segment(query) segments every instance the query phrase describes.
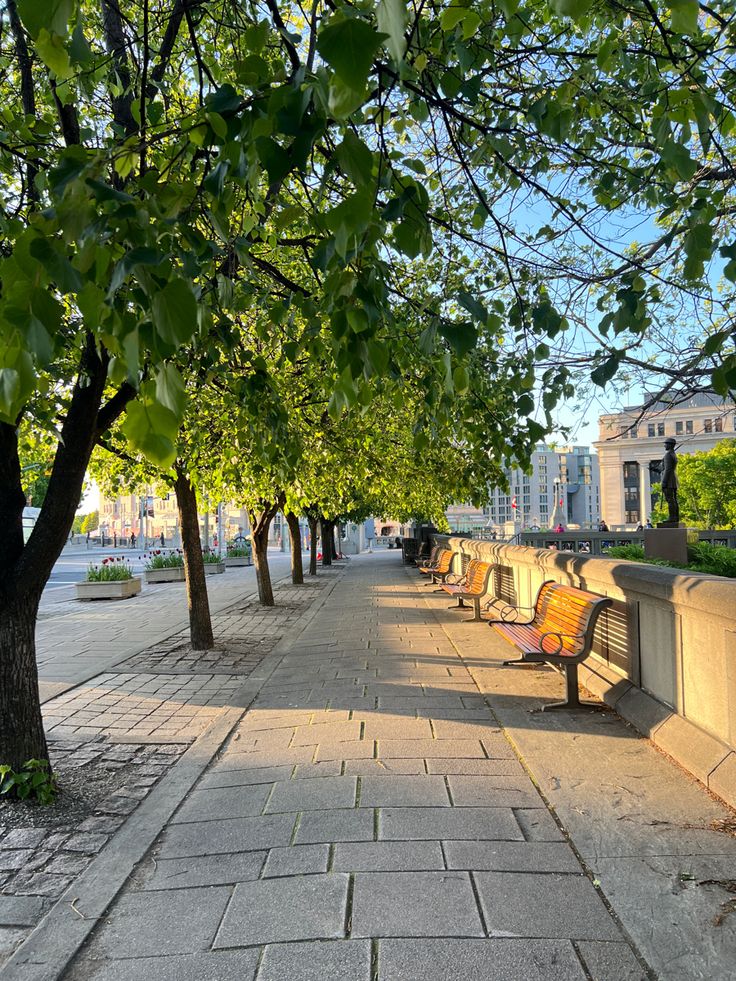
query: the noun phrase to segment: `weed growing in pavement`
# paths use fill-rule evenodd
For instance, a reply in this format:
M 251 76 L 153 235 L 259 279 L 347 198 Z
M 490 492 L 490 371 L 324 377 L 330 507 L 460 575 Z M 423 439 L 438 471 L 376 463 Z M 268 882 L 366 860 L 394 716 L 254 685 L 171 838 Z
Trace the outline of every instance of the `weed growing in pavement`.
M 32 759 L 26 762 L 21 770 L 16 772 L 9 765 L 0 765 L 0 795 L 16 798 L 22 800 L 32 799 L 43 805 L 52 804 L 56 798 L 58 787 L 55 777 L 51 770 L 48 762 L 44 760 Z

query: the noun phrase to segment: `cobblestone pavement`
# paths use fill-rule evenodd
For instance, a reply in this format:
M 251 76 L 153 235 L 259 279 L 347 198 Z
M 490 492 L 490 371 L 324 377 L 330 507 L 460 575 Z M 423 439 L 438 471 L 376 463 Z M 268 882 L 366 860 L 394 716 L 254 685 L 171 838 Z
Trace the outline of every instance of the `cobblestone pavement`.
M 51 756 L 62 790 L 58 803 L 48 808 L 0 803 L 0 963 L 7 958 L 51 905 L 84 870 L 167 771 L 225 707 L 233 704 L 234 695 L 283 635 L 303 617 L 323 588 L 337 575 L 328 571 L 300 589 L 285 584 L 274 587 L 277 606 L 265 611 L 256 603 L 239 599 L 213 617 L 215 648 L 209 652 L 192 652 L 184 630 L 125 661 L 116 672 L 104 672 L 44 704 L 44 716 Z M 163 593 L 158 594 L 158 609 L 162 608 Z M 153 615 L 156 611 L 152 598 L 148 604 Z
M 526 981 L 636 981 L 648 976 L 487 706 L 458 653 L 393 556 L 374 556 L 353 561 L 328 601 L 275 669 L 224 749 L 180 807 L 64 977 L 69 981 L 130 981 L 154 976 L 159 981 L 196 979 L 281 981 Z

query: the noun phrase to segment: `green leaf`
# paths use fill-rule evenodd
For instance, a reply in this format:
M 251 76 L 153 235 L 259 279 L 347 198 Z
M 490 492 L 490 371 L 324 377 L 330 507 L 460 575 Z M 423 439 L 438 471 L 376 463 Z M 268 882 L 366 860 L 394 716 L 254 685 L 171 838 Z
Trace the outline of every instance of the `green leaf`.
M 158 401 L 172 411 L 179 420 L 183 417 L 186 402 L 186 394 L 183 380 L 180 373 L 172 363 L 162 365 L 156 377 L 156 397 Z
M 379 0 L 377 7 L 377 24 L 379 31 L 387 35 L 387 41 L 386 46 L 396 62 L 400 62 L 403 58 L 406 50 L 406 40 L 404 34 L 408 20 L 408 17 L 404 0 Z
M 356 186 L 370 181 L 373 168 L 373 155 L 367 146 L 352 130 L 347 130 L 342 143 L 337 147 L 336 155 L 339 164 Z
M 618 369 L 622 356 L 619 352 L 615 352 L 608 357 L 604 362 L 593 370 L 591 374 L 591 380 L 600 387 L 604 387 L 609 380 L 613 377 Z
M 78 23 L 73 31 L 71 42 L 69 46 L 69 52 L 73 62 L 83 66 L 89 64 L 93 59 L 93 53 L 83 31 L 81 24 Z
M 488 318 L 488 312 L 482 303 L 469 293 L 461 290 L 458 294 L 458 299 L 461 305 L 478 321 L 482 323 L 486 322 Z
M 154 327 L 161 338 L 169 345 L 178 346 L 190 339 L 197 327 L 197 304 L 194 296 L 185 281 L 177 278 L 172 280 L 159 292 L 153 298 Z
M 56 34 L 52 35 L 44 28 L 40 33 L 35 44 L 36 51 L 47 66 L 58 79 L 67 79 L 72 73 L 72 69 L 69 54 L 60 36 Z
M 449 6 L 443 11 L 440 17 L 440 25 L 443 32 L 447 32 L 451 31 L 466 17 L 469 12 L 467 7 L 459 6 Z
M 467 370 L 462 364 L 461 366 L 456 367 L 453 373 L 453 381 L 455 390 L 459 394 L 464 394 L 469 390 L 470 384 L 470 378 Z
M 422 245 L 420 230 L 415 222 L 405 220 L 396 225 L 394 232 L 394 241 L 397 248 L 406 255 L 411 258 L 415 258 L 420 254 Z
M 330 25 L 320 32 L 317 43 L 317 50 L 344 83 L 354 90 L 360 90 L 365 85 L 374 55 L 387 35 L 378 32 L 365 21 L 355 18 L 350 18 Z
M 32 38 L 37 39 L 42 30 L 62 36 L 66 35 L 74 6 L 74 0 L 17 0 L 17 9 L 22 21 Z
M 176 457 L 175 442 L 178 430 L 178 421 L 176 415 L 167 407 L 155 401 L 133 401 L 128 404 L 125 418 L 121 425 L 122 430 L 131 446 L 142 454 L 153 463 L 163 469 L 168 469 Z
M 555 13 L 559 16 L 564 17 L 569 17 L 576 21 L 582 19 L 588 12 L 592 6 L 594 0 L 550 0 L 550 5 Z
M 439 326 L 440 333 L 449 343 L 458 356 L 462 357 L 475 347 L 477 340 L 477 332 L 472 323 L 446 323 L 442 322 Z
M 692 34 L 696 33 L 698 25 L 698 17 L 699 5 L 698 0 L 669 0 L 669 4 L 671 13 L 670 24 L 673 31 L 682 34 Z

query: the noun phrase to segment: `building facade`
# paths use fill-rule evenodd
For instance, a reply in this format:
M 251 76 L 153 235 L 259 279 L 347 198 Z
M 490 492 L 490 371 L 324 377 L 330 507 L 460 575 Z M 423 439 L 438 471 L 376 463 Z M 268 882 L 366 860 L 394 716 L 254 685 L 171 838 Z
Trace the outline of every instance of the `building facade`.
M 462 534 L 483 529 L 496 531 L 506 535 L 522 528 L 549 528 L 558 524 L 588 527 L 596 525 L 600 517 L 600 494 L 597 456 L 586 446 L 579 445 L 557 448 L 539 444 L 532 453 L 532 471 L 528 474 L 516 467 L 506 471 L 509 484 L 508 492 L 499 487 L 491 488 L 489 505 L 481 510 L 468 505 L 454 505 L 445 512 L 451 529 Z
M 736 413 L 734 405 L 725 404 L 719 396 L 701 393 L 676 406 L 660 403 L 642 416 L 640 406 L 628 407 L 621 412 L 601 416 L 599 422 L 599 440 L 594 444 L 598 452 L 601 488 L 601 514 L 610 526 L 636 525 L 649 520 L 653 506 L 652 485 L 658 483 L 665 438 L 675 438 L 678 455 L 711 450 L 722 438 L 736 438 Z
M 121 495 L 115 498 L 108 498 L 101 494 L 99 506 L 100 523 L 99 532 L 108 539 L 129 541 L 132 533 L 140 547 L 145 547 L 145 543 L 160 543 L 162 534 L 165 546 L 178 547 L 181 543 L 176 495 L 172 493 L 159 497 L 152 493 L 144 495 Z M 249 535 L 247 511 L 232 504 L 222 504 L 222 532 L 227 542 L 239 534 Z M 213 544 L 218 531 L 217 510 L 215 506 L 210 512 L 200 514 L 200 529 L 203 545 Z

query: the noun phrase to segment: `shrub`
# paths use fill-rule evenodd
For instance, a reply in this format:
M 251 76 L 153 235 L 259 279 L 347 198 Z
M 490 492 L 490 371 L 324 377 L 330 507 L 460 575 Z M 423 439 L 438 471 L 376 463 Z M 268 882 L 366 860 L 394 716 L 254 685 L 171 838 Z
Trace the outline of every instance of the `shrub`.
M 641 562 L 646 561 L 643 546 L 635 544 L 625 544 L 627 545 L 612 546 L 605 550 L 606 557 L 608 557 Z
M 157 550 L 151 553 L 144 554 L 145 562 L 144 567 L 146 571 L 171 568 L 178 568 L 183 567 L 184 561 L 182 552 L 178 550 L 172 550 L 167 553 L 162 550 Z
M 724 546 L 714 545 L 705 541 L 700 541 L 688 547 L 689 568 L 695 571 L 732 578 L 736 578 L 736 550 Z
M 110 557 L 105 559 L 98 565 L 94 564 L 90 564 L 87 571 L 86 582 L 100 582 L 123 581 L 133 579 L 133 574 L 130 565 L 127 561 L 121 557 Z
M 55 800 L 58 790 L 56 779 L 50 769 L 49 764 L 46 760 L 31 759 L 26 762 L 21 770 L 17 772 L 7 765 L 0 765 L 0 795 L 14 797 L 21 800 L 34 799 L 43 805 L 51 804 Z
M 736 550 L 723 546 L 717 546 L 705 541 L 700 541 L 688 547 L 688 563 L 683 566 L 662 559 L 646 558 L 642 546 L 632 544 L 612 547 L 605 552 L 607 557 L 622 559 L 712 575 L 730 578 L 736 578 Z

